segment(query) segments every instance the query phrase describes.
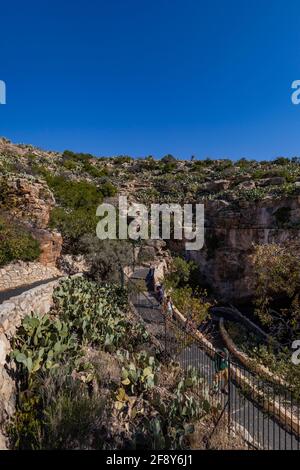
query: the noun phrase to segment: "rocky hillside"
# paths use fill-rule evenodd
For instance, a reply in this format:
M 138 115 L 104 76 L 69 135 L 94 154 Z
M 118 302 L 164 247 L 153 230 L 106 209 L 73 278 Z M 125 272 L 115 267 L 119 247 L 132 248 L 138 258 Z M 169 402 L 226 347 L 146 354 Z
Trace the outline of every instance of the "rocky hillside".
M 236 162 L 227 159 L 219 160 L 201 160 L 181 161 L 169 155 L 160 160 L 150 157 L 135 159 L 126 156 L 106 157 L 68 151 L 62 152 L 49 152 L 27 145 L 15 145 L 5 139 L 0 139 L 0 216 L 6 220 L 9 214 L 9 223 L 15 221 L 22 224 L 34 239 L 40 243 L 40 260 L 44 263 L 56 263 L 59 257 L 63 238 L 63 253 L 78 254 L 81 250 L 79 241 L 84 234 L 94 233 L 96 224 L 95 209 L 103 199 L 121 194 L 127 195 L 129 199 L 149 204 L 153 202 L 204 202 L 206 232 L 204 250 L 188 253 L 199 264 L 199 279 L 203 285 L 211 287 L 216 295 L 226 301 L 248 299 L 253 290 L 253 280 L 251 258 L 254 244 L 294 241 L 299 240 L 300 218 L 300 158 L 289 159 L 281 157 L 271 162 L 259 162 L 242 159 Z

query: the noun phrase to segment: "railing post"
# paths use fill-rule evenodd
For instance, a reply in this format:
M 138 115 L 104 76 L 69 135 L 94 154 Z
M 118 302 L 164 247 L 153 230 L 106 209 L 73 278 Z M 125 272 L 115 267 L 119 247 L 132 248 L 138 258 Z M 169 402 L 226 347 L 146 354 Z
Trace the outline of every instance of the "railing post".
M 164 317 L 164 351 L 165 361 L 167 361 L 167 319 L 165 315 Z
M 228 359 L 228 433 L 230 436 L 231 426 L 231 365 L 230 356 Z

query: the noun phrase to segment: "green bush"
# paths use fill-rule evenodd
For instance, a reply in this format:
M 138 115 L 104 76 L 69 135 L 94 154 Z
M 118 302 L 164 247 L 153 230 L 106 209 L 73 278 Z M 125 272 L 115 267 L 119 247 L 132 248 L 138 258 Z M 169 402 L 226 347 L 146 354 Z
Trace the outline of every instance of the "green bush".
M 71 377 L 69 370 L 62 366 L 62 370 L 55 369 L 50 371 L 49 376 L 40 384 L 43 389 L 41 395 L 41 406 L 44 410 L 43 417 L 43 431 L 39 446 L 44 449 L 88 449 L 92 447 L 102 448 L 103 430 L 101 433 L 103 410 L 106 402 L 105 398 L 96 392 L 90 393 L 87 387 L 81 382 Z
M 122 156 L 115 157 L 113 160 L 113 164 L 116 165 L 121 165 L 125 163 L 131 163 L 133 161 L 132 157 L 128 156 L 126 156 L 120 155 Z
M 63 235 L 65 245 L 68 245 L 70 252 L 75 253 L 79 250 L 79 239 L 86 234 L 96 233 L 96 227 L 98 220 L 96 216 L 96 208 L 87 209 L 81 208 L 72 211 L 59 207 L 55 207 L 51 213 L 49 224 L 50 228 L 59 230 Z
M 176 162 L 167 162 L 166 164 L 165 162 L 162 168 L 162 173 L 167 173 L 171 172 L 176 169 L 177 165 Z
M 107 175 L 108 173 L 106 169 L 98 168 L 97 166 L 93 165 L 88 161 L 86 163 L 85 161 L 82 167 L 83 171 L 89 174 L 91 177 L 98 178 L 102 177 Z
M 279 157 L 275 159 L 272 163 L 276 165 L 286 165 L 290 163 L 290 159 L 286 157 Z
M 48 175 L 46 179 L 49 186 L 53 192 L 57 202 L 60 206 L 53 209 L 50 218 L 50 227 L 55 228 L 61 232 L 64 238 L 65 245 L 68 245 L 73 252 L 78 249 L 77 243 L 80 237 L 86 234 L 95 234 L 98 220 L 96 216 L 96 211 L 99 204 L 103 201 L 103 197 L 115 195 L 116 189 L 110 182 L 106 182 L 99 188 L 93 184 L 83 181 L 70 181 L 61 176 L 56 176 Z
M 103 196 L 106 197 L 111 197 L 113 196 L 117 193 L 117 189 L 114 185 L 108 181 L 107 181 L 100 186 L 100 190 Z
M 68 170 L 72 171 L 76 169 L 77 167 L 77 163 L 72 160 L 67 159 L 65 160 L 64 160 L 62 164 L 64 168 L 66 168 Z
M 243 169 L 251 167 L 252 163 L 252 162 L 243 157 L 243 158 L 240 159 L 235 162 L 235 165 L 238 166 L 238 167 Z
M 83 162 L 83 163 L 90 160 L 90 159 L 94 158 L 93 155 L 92 155 L 88 153 L 76 153 L 72 151 L 68 150 L 65 150 L 62 155 L 64 159 L 75 160 L 73 161 Z
M 189 282 L 191 273 L 197 267 L 193 261 L 187 261 L 180 257 L 175 257 L 172 261 L 172 266 L 170 272 L 166 278 L 166 282 L 170 287 L 174 288 L 186 286 Z
M 71 181 L 61 176 L 55 176 L 49 175 L 46 179 L 49 186 L 53 192 L 56 199 L 57 203 L 64 207 L 71 209 L 76 209 L 89 207 L 93 206 L 97 207 L 102 201 L 103 197 L 101 190 L 94 185 L 85 181 Z
M 33 238 L 31 234 L 26 229 L 19 225 L 8 221 L 5 217 L 0 216 L 0 267 L 16 260 L 29 261 L 34 261 L 40 256 L 40 249 L 39 242 Z

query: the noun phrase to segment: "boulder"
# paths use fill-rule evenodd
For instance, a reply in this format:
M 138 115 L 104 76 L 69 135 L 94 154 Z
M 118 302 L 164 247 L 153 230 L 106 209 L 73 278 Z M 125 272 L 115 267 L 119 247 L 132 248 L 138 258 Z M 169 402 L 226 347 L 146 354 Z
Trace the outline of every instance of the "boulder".
M 262 187 L 268 186 L 279 185 L 283 185 L 286 181 L 284 177 L 269 177 L 271 178 L 267 178 L 259 180 L 257 183 L 260 186 L 264 186 Z
M 228 180 L 220 179 L 222 180 L 217 180 L 208 182 L 203 184 L 201 189 L 211 192 L 216 192 L 223 191 L 228 189 L 230 185 L 230 181 Z
M 256 186 L 255 182 L 252 180 L 247 180 L 242 182 L 236 187 L 240 190 L 250 190 L 255 188 Z
M 47 186 L 44 181 L 31 177 L 20 177 L 10 176 L 12 177 L 0 179 L 0 188 L 2 197 L 0 200 L 0 206 L 2 210 L 7 211 L 10 215 L 23 222 L 26 222 L 37 228 L 44 229 L 48 226 L 51 211 L 55 204 L 55 200 L 53 195 Z
M 41 250 L 41 253 L 38 261 L 42 264 L 46 266 L 55 266 L 57 261 L 61 254 L 63 240 L 61 234 L 55 231 L 50 231 L 43 229 L 38 229 L 34 228 L 30 230 L 32 235 L 35 239 L 39 241 Z
M 62 245 L 62 237 L 60 233 L 55 231 L 51 231 L 47 229 L 49 222 L 51 211 L 55 204 L 55 200 L 53 195 L 44 181 L 33 177 L 27 176 L 21 177 L 12 176 L 0 179 L 0 189 L 1 193 L 0 202 L 0 209 L 7 213 L 14 219 L 26 227 L 35 239 L 39 241 L 41 250 L 41 254 L 38 261 L 47 266 L 55 265 L 57 260 L 61 253 Z

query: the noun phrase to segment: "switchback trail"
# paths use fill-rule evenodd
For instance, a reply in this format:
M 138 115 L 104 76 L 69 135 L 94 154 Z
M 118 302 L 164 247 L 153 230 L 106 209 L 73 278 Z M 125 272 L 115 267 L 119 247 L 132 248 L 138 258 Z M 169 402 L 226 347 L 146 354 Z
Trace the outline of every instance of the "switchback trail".
M 292 434 L 283 428 L 270 413 L 265 412 L 255 401 L 246 397 L 242 392 L 240 388 L 230 381 L 229 403 L 225 412 L 230 420 L 232 429 L 237 430 L 244 435 L 245 440 L 253 447 L 261 449 L 276 449 L 299 450 L 299 440 Z M 139 289 L 133 289 L 130 295 L 132 303 L 141 317 L 162 345 L 162 349 L 169 348 L 172 343 L 172 333 L 165 330 L 165 322 L 159 306 L 153 296 L 146 292 L 146 288 L 144 283 L 144 292 Z M 185 370 L 189 366 L 195 367 L 202 376 L 210 389 L 212 387 L 213 379 L 215 372 L 214 362 L 197 340 L 187 342 L 186 347 L 184 344 L 175 358 Z M 148 268 L 137 268 L 131 277 L 132 281 L 142 286 L 148 271 Z M 218 399 L 223 409 L 228 397 L 221 392 L 217 398 L 209 397 L 209 401 Z M 245 370 L 246 376 L 254 384 L 260 380 L 249 371 Z

